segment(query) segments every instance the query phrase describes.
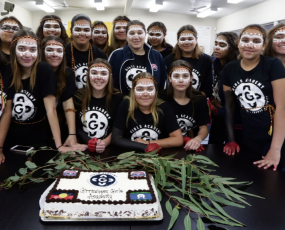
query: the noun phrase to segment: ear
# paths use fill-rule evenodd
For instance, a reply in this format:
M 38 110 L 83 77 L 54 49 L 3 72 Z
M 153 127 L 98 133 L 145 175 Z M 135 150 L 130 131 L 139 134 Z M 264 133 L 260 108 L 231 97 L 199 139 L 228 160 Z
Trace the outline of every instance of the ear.
M 264 42 L 262 49 L 263 52 L 267 44 L 267 42 Z
M 172 81 L 170 74 L 169 76 L 168 74 L 168 79 L 171 84 Z

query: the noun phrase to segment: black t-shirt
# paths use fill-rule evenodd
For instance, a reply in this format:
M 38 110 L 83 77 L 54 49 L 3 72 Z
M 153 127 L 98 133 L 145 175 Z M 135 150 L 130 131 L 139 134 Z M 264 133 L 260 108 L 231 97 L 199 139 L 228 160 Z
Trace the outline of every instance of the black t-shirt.
M 85 51 L 80 51 L 76 49 L 74 45 L 73 46 L 73 54 L 75 62 L 75 73 L 76 77 L 75 80 L 76 86 L 78 89 L 82 88 L 86 86 L 86 76 L 88 68 L 88 64 L 89 50 Z M 105 53 L 100 49 L 92 45 L 93 59 L 99 58 L 106 59 L 107 61 L 107 57 Z M 66 52 L 67 64 L 68 67 L 72 68 L 72 60 L 71 47 L 71 43 L 67 44 L 65 48 Z
M 149 114 L 144 114 L 140 109 L 136 109 L 134 113 L 135 122 L 132 118 L 128 118 L 127 126 L 126 123 L 129 107 L 129 101 L 130 100 L 126 99 L 121 102 L 119 109 L 120 113 L 117 113 L 116 118 L 113 126 L 124 132 L 123 138 L 124 137 L 133 141 L 137 138 L 140 138 L 146 140 L 156 140 L 165 138 L 169 137 L 169 134 L 179 129 L 179 126 L 177 122 L 174 114 L 169 104 L 165 102 L 159 105 L 159 109 L 163 112 L 159 112 L 159 121 L 157 125 L 158 126 L 154 126 L 154 121 L 151 113 Z
M 126 73 L 125 79 L 127 88 L 128 93 L 132 87 L 132 82 L 136 75 L 142 72 L 146 72 L 147 58 L 147 54 L 141 55 L 132 54 L 134 55 L 134 59 L 132 60 L 127 61 L 125 65 L 124 64 Z
M 119 106 L 121 101 L 123 100 L 123 96 L 119 93 L 120 94 L 114 94 L 111 99 L 108 110 L 106 110 L 106 96 L 99 98 L 92 97 L 90 102 L 86 110 L 85 117 L 85 124 L 84 122 L 81 104 L 82 102 L 78 97 L 74 96 L 75 107 L 77 111 L 76 116 L 76 121 L 77 127 L 85 132 L 89 139 L 90 139 L 95 137 L 99 139 L 103 139 L 107 137 L 112 131 L 113 123 Z
M 0 66 L 0 72 L 2 76 L 0 79 L 1 83 L 0 81 L 1 86 L 0 91 L 0 119 L 5 108 L 5 104 L 4 106 L 5 101 L 13 99 L 15 92 L 13 87 L 10 87 L 12 79 L 11 67 L 7 63 L 7 65 Z
M 285 78 L 285 69 L 281 61 L 276 58 L 266 57 L 262 55 L 260 61 L 256 67 L 249 71 L 242 70 L 240 60 L 228 63 L 224 68 L 222 75 L 223 84 L 232 88 L 234 93 L 240 102 L 244 136 L 246 138 L 254 140 L 267 141 L 272 138 L 268 134 L 270 126 L 270 116 L 269 111 L 264 111 L 264 106 L 269 104 L 274 106 L 273 89 L 271 83 L 272 81 Z
M 48 131 L 48 127 L 47 118 L 43 119 L 46 115 L 45 105 L 43 100 L 46 96 L 51 95 L 56 95 L 56 80 L 55 75 L 48 63 L 42 62 L 38 64 L 37 69 L 36 82 L 32 91 L 30 88 L 30 77 L 26 79 L 22 80 L 23 89 L 18 92 L 16 92 L 13 101 L 12 116 L 12 120 L 8 134 L 8 138 L 16 144 L 28 145 L 32 145 L 43 142 L 47 141 L 49 132 Z
M 181 105 L 176 102 L 173 98 L 169 100 L 168 101 L 168 102 L 172 108 L 176 116 L 176 118 L 182 132 L 183 136 L 193 136 L 189 135 L 191 130 L 193 131 L 194 138 L 198 134 L 199 130 L 199 126 L 207 125 L 210 121 L 209 116 L 209 112 L 206 98 L 202 96 L 199 100 L 194 103 L 190 100 L 186 105 Z
M 164 58 L 169 55 L 173 52 L 173 48 L 171 47 L 166 47 L 166 49 L 165 47 L 163 51 L 160 51 L 160 53 L 162 56 Z
M 211 97 L 212 91 L 212 60 L 210 56 L 204 53 L 199 56 L 199 59 L 197 59 L 181 57 L 181 60 L 187 61 L 192 67 L 193 69 L 192 74 L 193 72 L 193 77 L 192 84 L 193 88 L 194 88 L 205 93 L 207 97 Z M 165 58 L 166 68 L 167 66 L 167 71 L 170 71 L 170 67 L 173 62 L 174 62 L 173 55 L 169 55 Z

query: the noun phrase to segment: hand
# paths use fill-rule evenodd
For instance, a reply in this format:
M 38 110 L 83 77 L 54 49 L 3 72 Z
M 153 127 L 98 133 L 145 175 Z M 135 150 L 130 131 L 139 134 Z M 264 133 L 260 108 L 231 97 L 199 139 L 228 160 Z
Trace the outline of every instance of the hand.
M 87 145 L 83 144 L 75 143 L 77 144 L 72 145 L 71 147 L 75 152 L 75 150 L 84 151 L 87 149 Z
M 2 162 L 3 164 L 5 161 L 5 157 L 3 151 L 2 153 L 2 149 L 0 149 L 0 166 Z
M 58 148 L 58 151 L 62 153 L 67 153 L 65 152 L 72 151 L 73 153 L 74 149 L 71 147 L 61 146 L 62 147 Z
M 280 150 L 270 149 L 265 157 L 263 155 L 262 158 L 264 159 L 255 162 L 252 164 L 257 164 L 258 166 L 258 168 L 264 167 L 264 169 L 266 169 L 272 166 L 273 166 L 273 171 L 276 171 L 277 169 L 277 167 L 280 161 L 281 155 Z
M 156 143 L 149 143 L 151 144 L 147 144 L 147 148 L 145 150 L 146 153 L 154 151 L 158 149 L 159 150 L 155 153 L 157 153 L 161 150 L 159 149 L 163 149 Z
M 196 137 L 192 139 L 188 137 L 190 140 L 185 144 L 184 148 L 186 151 L 193 150 L 198 150 L 198 148 L 200 148 L 201 141 L 200 138 Z
M 202 146 L 204 145 L 200 145 L 200 146 L 197 150 L 196 148 L 196 152 L 200 152 L 205 150 L 206 149 Z
M 64 146 L 69 146 L 76 145 L 78 143 L 77 140 L 76 135 L 69 135 L 66 140 L 64 144 Z
M 106 145 L 104 140 L 98 139 L 96 146 L 96 151 L 97 153 L 101 153 L 105 151 Z
M 224 152 L 229 155 L 234 155 L 236 150 L 236 152 L 239 152 L 240 150 L 240 146 L 235 142 L 227 142 L 224 147 L 223 149 L 223 153 Z
M 96 150 L 96 146 L 98 139 L 95 137 L 91 139 L 88 141 L 88 148 L 90 152 L 95 152 Z
M 211 104 L 216 108 L 222 108 L 222 105 L 220 101 L 216 99 L 212 99 L 214 100 L 211 100 Z
M 137 138 L 133 141 L 145 144 L 149 144 L 149 141 L 144 140 L 140 138 Z

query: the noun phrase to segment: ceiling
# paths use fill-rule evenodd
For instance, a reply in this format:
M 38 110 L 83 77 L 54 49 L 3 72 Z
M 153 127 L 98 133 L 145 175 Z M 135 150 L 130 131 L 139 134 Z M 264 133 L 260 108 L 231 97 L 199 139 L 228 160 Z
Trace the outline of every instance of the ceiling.
M 228 4 L 226 0 L 164 0 L 163 6 L 159 12 L 168 12 L 178 14 L 194 15 L 196 14 L 190 11 L 191 5 L 191 1 L 195 2 L 194 7 L 206 6 L 207 7 L 218 7 L 218 12 L 210 17 L 219 18 L 251 6 L 262 2 L 267 0 L 244 0 L 243 2 L 236 4 Z M 115 9 L 121 8 L 123 14 L 126 3 L 130 6 L 131 4 L 131 9 L 149 10 L 152 4 L 154 4 L 155 0 L 103 0 L 106 9 L 117 8 Z M 55 9 L 55 11 L 74 10 L 83 10 L 79 8 L 71 7 L 69 6 L 75 6 L 82 7 L 86 9 L 92 9 L 96 10 L 94 0 L 65 0 L 69 7 L 62 7 L 61 4 L 64 0 L 44 0 L 46 3 Z M 31 12 L 42 11 L 35 5 L 35 1 L 27 0 L 9 0 L 9 1 Z M 198 11 L 202 11 L 208 8 L 203 8 Z

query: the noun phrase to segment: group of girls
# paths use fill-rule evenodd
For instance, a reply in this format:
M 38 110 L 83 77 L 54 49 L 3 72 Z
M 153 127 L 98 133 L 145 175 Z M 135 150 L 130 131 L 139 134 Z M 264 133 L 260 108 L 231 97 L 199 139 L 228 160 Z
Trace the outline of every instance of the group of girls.
M 218 33 L 215 43 L 213 57 L 201 52 L 198 43 L 198 35 L 196 29 L 190 25 L 182 26 L 177 33 L 177 43 L 174 48 L 164 40 L 168 30 L 162 22 L 154 22 L 147 27 L 139 20 L 131 20 L 125 16 L 119 16 L 114 19 L 109 45 L 109 37 L 107 27 L 102 21 L 96 21 L 92 24 L 90 18 L 82 13 L 72 18 L 69 38 L 59 17 L 52 15 L 44 16 L 36 33 L 22 29 L 21 23 L 14 17 L 3 18 L 0 22 L 0 66 L 1 78 L 0 163 L 5 161 L 4 151 L 15 145 L 27 145 L 37 147 L 48 145 L 62 152 L 87 149 L 101 154 L 110 143 L 126 149 L 148 152 L 160 148 L 178 147 L 184 145 L 184 150 L 204 151 L 201 141 L 208 136 L 209 112 L 206 97 L 211 101 L 212 126 L 210 138 L 210 143 L 225 144 L 224 151 L 230 155 L 240 150 L 240 145 L 260 152 L 264 156 L 262 160 L 255 162 L 260 167 L 268 168 L 273 165 L 275 170 L 280 161 L 285 132 L 285 121 L 281 120 L 285 113 L 285 70 L 282 64 L 285 64 L 285 27 L 282 23 L 274 27 L 267 36 L 266 32 L 260 25 L 251 25 L 245 28 L 239 36 L 230 32 Z

